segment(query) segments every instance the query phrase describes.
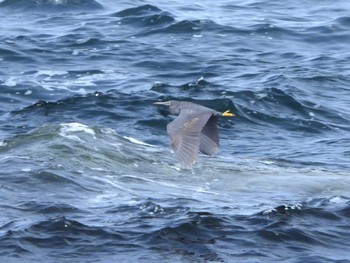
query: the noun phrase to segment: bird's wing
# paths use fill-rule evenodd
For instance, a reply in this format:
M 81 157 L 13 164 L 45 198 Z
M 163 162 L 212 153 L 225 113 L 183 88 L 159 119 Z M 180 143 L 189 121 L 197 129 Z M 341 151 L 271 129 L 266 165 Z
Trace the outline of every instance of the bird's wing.
M 170 137 L 173 149 L 176 156 L 182 167 L 189 168 L 193 165 L 196 160 L 199 151 L 200 141 L 200 135 L 203 128 L 207 122 L 210 117 L 212 113 L 208 112 L 205 112 L 201 114 L 193 114 L 181 113 L 174 121 L 170 122 L 167 126 L 167 131 Z
M 199 151 L 210 156 L 216 154 L 219 148 L 219 136 L 217 126 L 218 118 L 219 117 L 213 114 L 208 120 L 204 127 L 203 128 L 200 135 L 200 144 Z

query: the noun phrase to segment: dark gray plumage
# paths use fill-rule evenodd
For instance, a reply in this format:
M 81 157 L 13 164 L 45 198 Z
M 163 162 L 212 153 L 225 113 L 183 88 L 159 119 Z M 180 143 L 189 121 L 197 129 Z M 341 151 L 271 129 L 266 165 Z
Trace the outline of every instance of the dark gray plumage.
M 195 162 L 199 151 L 209 156 L 216 154 L 219 148 L 219 136 L 217 127 L 218 117 L 221 116 L 235 116 L 228 111 L 222 113 L 206 107 L 191 102 L 170 100 L 165 102 L 157 102 L 153 104 L 169 106 L 170 113 L 179 116 L 167 125 L 167 131 L 170 137 L 173 150 L 178 160 L 183 168 L 191 168 Z

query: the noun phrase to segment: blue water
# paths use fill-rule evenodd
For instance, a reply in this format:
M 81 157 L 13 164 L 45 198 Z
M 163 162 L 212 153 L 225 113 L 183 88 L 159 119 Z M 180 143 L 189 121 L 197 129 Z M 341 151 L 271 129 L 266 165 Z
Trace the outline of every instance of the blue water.
M 2 0 L 0 4 L 0 228 L 0 260 L 9 262 L 350 262 L 350 193 L 350 65 L 350 3 L 346 1 L 215 1 L 168 1 L 56 0 Z M 231 110 L 237 117 L 219 119 L 220 151 L 215 157 L 200 156 L 192 171 L 180 169 L 172 152 L 165 126 L 174 118 L 165 109 L 153 106 L 153 102 L 170 99 L 193 101 L 219 111 Z

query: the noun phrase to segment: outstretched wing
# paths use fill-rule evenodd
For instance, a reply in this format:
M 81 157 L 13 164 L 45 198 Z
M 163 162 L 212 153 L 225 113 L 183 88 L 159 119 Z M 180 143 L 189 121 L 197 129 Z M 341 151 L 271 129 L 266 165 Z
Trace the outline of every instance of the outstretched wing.
M 199 151 L 207 155 L 213 155 L 217 153 L 219 148 L 219 136 L 217 126 L 218 118 L 219 117 L 213 114 L 212 114 L 203 128 L 200 135 L 200 144 Z
M 200 135 L 203 128 L 212 114 L 211 112 L 203 112 L 200 114 L 194 114 L 182 113 L 173 121 L 167 125 L 167 131 L 170 137 L 171 141 L 172 147 L 177 158 L 183 168 L 189 168 L 193 165 L 196 160 L 199 151 L 200 143 Z

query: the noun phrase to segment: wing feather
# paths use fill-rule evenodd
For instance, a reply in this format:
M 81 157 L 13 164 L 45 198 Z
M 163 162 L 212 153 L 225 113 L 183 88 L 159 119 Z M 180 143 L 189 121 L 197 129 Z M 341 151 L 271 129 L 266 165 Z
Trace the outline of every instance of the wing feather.
M 205 154 L 210 155 L 210 156 L 216 154 L 219 148 L 219 136 L 217 126 L 218 118 L 219 117 L 213 114 L 208 120 L 204 127 L 203 128 L 200 135 L 200 151 Z
M 167 125 L 167 131 L 171 140 L 173 150 L 179 162 L 183 168 L 191 168 L 195 162 L 200 148 L 200 140 L 201 132 L 203 128 L 212 114 L 211 112 L 203 112 L 200 114 L 189 114 L 185 112 L 181 112 L 179 116 L 174 120 Z

